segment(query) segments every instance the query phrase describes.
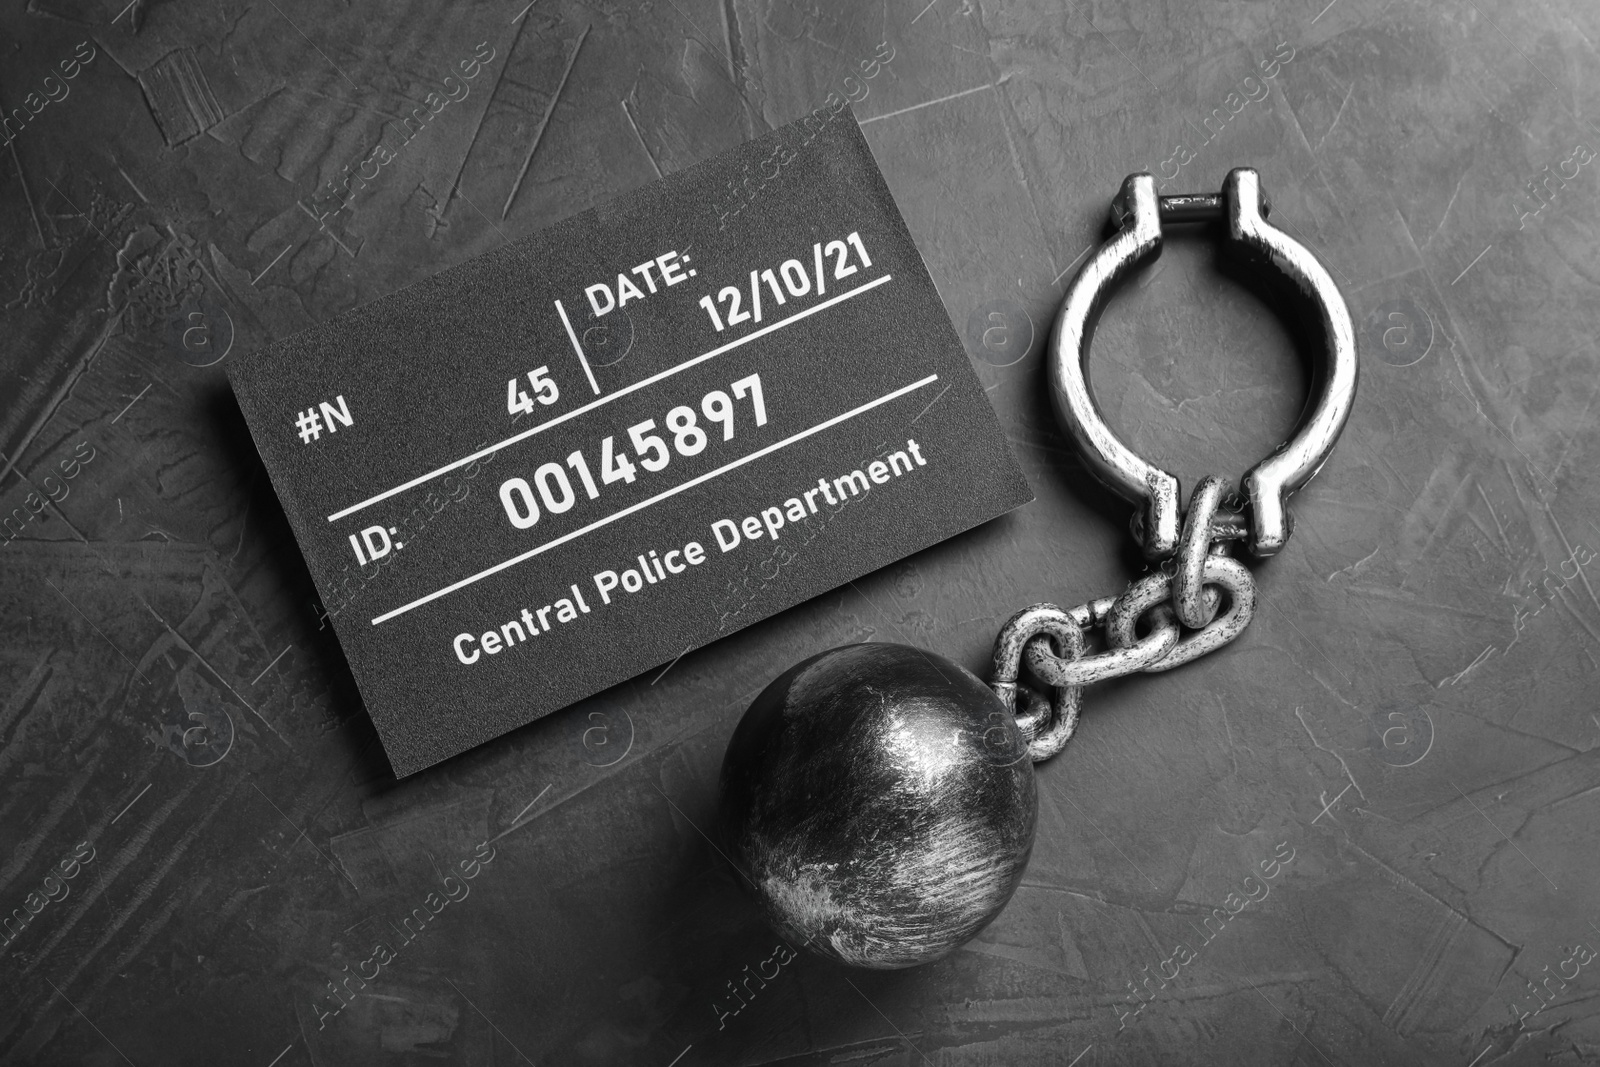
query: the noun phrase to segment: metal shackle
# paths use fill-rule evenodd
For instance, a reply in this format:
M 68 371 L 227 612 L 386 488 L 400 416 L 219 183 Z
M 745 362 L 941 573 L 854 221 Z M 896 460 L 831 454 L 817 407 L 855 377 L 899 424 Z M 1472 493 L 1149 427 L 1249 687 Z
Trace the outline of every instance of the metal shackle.
M 1290 536 L 1286 499 L 1314 476 L 1331 452 L 1349 416 L 1355 395 L 1358 372 L 1354 332 L 1347 305 L 1329 273 L 1307 248 L 1267 221 L 1270 208 L 1254 168 L 1230 170 L 1219 194 L 1157 197 L 1154 177 L 1145 172 L 1128 175 L 1112 205 L 1113 220 L 1120 230 L 1092 254 L 1066 293 L 1050 337 L 1049 360 L 1051 395 L 1057 416 L 1093 474 L 1114 491 L 1143 510 L 1134 518 L 1146 555 L 1155 560 L 1171 556 L 1178 546 L 1181 524 L 1181 489 L 1177 477 L 1138 456 L 1109 428 L 1089 386 L 1088 359 L 1095 323 L 1119 283 L 1141 264 L 1158 257 L 1163 243 L 1162 223 L 1222 222 L 1228 240 L 1258 255 L 1299 286 L 1317 308 L 1325 349 L 1306 416 L 1290 439 L 1254 466 L 1240 483 L 1249 507 L 1249 552 L 1258 559 L 1276 554 Z

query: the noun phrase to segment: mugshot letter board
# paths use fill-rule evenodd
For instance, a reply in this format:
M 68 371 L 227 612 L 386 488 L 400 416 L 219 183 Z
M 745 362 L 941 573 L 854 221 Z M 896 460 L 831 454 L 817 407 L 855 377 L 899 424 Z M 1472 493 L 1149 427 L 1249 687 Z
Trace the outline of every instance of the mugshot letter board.
M 410 774 L 1015 508 L 1033 499 L 853 115 L 826 110 L 251 354 L 229 368 L 233 388 L 396 774 Z

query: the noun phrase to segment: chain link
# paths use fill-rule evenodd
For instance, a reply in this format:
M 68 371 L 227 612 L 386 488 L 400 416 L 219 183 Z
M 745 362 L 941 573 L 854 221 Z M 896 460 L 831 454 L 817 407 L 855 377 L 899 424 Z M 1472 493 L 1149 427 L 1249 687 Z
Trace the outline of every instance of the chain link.
M 1202 479 L 1193 491 L 1174 559 L 1175 568 L 1170 587 L 1173 606 L 1177 618 L 1186 628 L 1197 629 L 1205 627 L 1216 614 L 1219 597 L 1205 597 L 1206 587 L 1202 574 L 1211 542 L 1210 527 L 1219 503 L 1227 488 L 1226 480 L 1216 476 L 1209 476 Z
M 1081 705 L 1081 687 L 1054 687 L 1048 701 L 1035 691 L 1019 684 L 1019 667 L 1024 646 L 1031 641 L 1053 643 L 1058 654 L 1075 661 L 1081 658 L 1085 649 L 1084 628 L 1073 615 L 1052 604 L 1032 605 L 1016 613 L 1002 628 L 997 638 L 994 654 L 992 687 L 1010 712 L 1015 715 L 1031 758 L 1037 762 L 1056 754 L 1064 747 L 1075 729 Z M 1017 702 L 1020 694 L 1027 704 L 1019 713 Z
M 1135 673 L 1168 671 L 1232 642 L 1252 619 L 1258 593 L 1249 569 L 1228 554 L 1231 545 L 1249 534 L 1223 479 L 1212 476 L 1202 480 L 1193 493 L 1172 565 L 1135 581 L 1120 596 L 1103 598 L 1066 610 L 1047 602 L 1024 608 L 1006 621 L 996 638 L 991 686 L 1016 719 L 1032 760 L 1038 762 L 1057 754 L 1071 738 L 1080 716 L 1083 686 Z M 1023 661 L 1031 673 L 1051 690 L 1048 699 L 1020 680 Z M 1086 634 L 1097 629 L 1103 631 L 1105 650 L 1088 654 Z M 1142 637 L 1138 632 L 1141 622 L 1148 628 Z

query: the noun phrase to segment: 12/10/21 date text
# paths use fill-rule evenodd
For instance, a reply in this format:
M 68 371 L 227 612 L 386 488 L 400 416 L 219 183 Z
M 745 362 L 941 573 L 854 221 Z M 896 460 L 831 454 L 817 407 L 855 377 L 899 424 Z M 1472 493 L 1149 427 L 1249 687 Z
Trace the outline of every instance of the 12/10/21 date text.
M 671 449 L 656 430 L 653 418 L 631 426 L 625 431 L 633 447 L 633 458 L 616 446 L 615 436 L 607 436 L 599 443 L 599 480 L 598 484 L 582 448 L 570 453 L 563 464 L 553 461 L 543 463 L 534 470 L 532 482 L 521 476 L 508 477 L 500 486 L 499 497 L 508 521 L 517 529 L 530 529 L 539 523 L 543 513 L 562 514 L 574 508 L 578 498 L 566 468 L 573 470 L 588 500 L 598 499 L 603 485 L 635 482 L 639 467 L 649 474 L 663 471 L 674 454 L 689 458 L 703 453 L 713 439 L 698 423 L 695 408 L 682 404 L 666 412 L 665 427 L 672 438 Z M 761 381 L 758 373 L 731 383 L 732 396 L 720 389 L 710 391 L 700 400 L 700 410 L 711 425 L 720 426 L 722 443 L 734 440 L 736 423 L 735 401 L 749 399 L 756 428 L 768 422 Z
M 763 299 L 781 306 L 790 300 L 813 295 L 819 298 L 826 294 L 830 265 L 833 281 L 842 281 L 862 269 L 849 261 L 853 252 L 859 259 L 862 267 L 871 268 L 872 261 L 857 230 L 841 240 L 814 243 L 811 268 L 796 258 L 788 259 L 775 269 L 753 269 L 749 275 L 749 311 L 743 308 L 745 293 L 742 288 L 730 285 L 722 288 L 714 300 L 709 293 L 697 302 L 707 313 L 716 332 L 747 322 L 761 323 Z

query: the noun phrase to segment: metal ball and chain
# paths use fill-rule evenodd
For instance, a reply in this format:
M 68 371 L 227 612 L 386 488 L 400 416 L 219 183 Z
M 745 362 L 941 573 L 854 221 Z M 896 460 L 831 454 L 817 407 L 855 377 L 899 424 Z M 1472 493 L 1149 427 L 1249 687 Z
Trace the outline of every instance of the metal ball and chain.
M 1269 208 L 1255 170 L 1232 170 L 1218 195 L 1158 197 L 1149 174 L 1129 175 L 1111 209 L 1119 231 L 1091 256 L 1066 294 L 1050 342 L 1051 393 L 1058 417 L 1092 473 L 1136 506 L 1130 530 L 1156 568 L 1120 593 L 1068 609 L 1037 603 L 1012 615 L 996 637 L 990 686 L 941 656 L 902 645 L 862 644 L 829 650 L 790 669 L 759 695 L 736 729 L 722 768 L 720 808 L 727 855 L 773 927 L 797 945 L 845 964 L 883 970 L 936 961 L 972 937 L 1004 907 L 1020 880 L 1033 844 L 1037 800 L 1032 764 L 1060 754 L 1076 731 L 1086 686 L 1135 673 L 1167 671 L 1224 647 L 1243 631 L 1255 613 L 1257 586 L 1235 548 L 1258 560 L 1280 552 L 1291 534 L 1287 498 L 1312 478 L 1331 452 L 1353 405 L 1357 375 L 1353 328 L 1345 302 L 1330 276 L 1306 248 L 1266 221 Z M 1085 374 L 1093 323 L 1119 281 L 1160 252 L 1163 223 L 1221 223 L 1229 241 L 1285 274 L 1312 299 L 1326 343 L 1319 391 L 1295 436 L 1244 475 L 1237 496 L 1219 476 L 1202 479 L 1181 512 L 1178 480 L 1130 451 L 1105 424 Z M 1023 664 L 1048 694 L 1022 680 Z

